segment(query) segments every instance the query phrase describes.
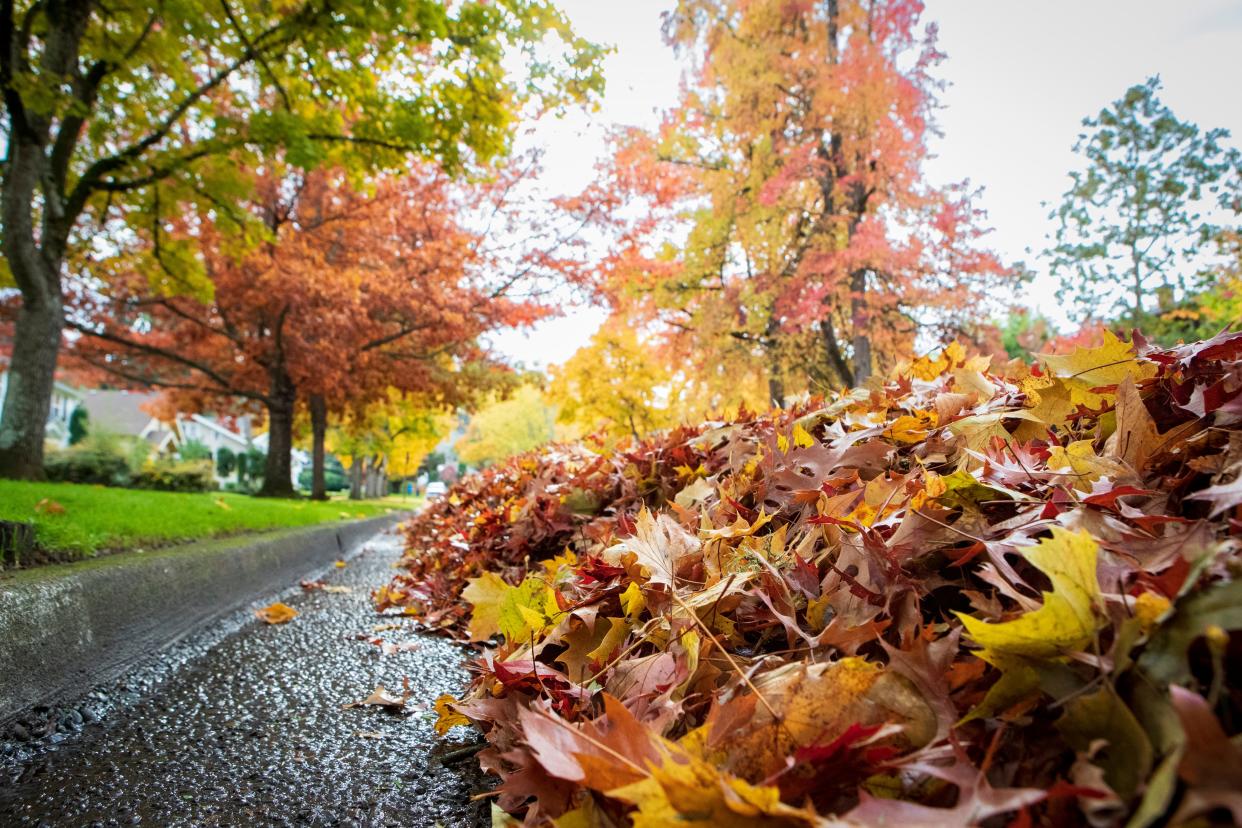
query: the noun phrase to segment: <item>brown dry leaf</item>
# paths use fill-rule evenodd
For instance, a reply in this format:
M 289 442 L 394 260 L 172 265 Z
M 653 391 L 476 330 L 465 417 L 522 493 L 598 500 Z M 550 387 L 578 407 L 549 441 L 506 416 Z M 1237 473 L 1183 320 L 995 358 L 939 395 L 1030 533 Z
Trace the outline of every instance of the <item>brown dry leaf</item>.
M 352 588 L 344 585 L 326 585 L 321 588 L 323 592 L 334 594 L 348 594 L 352 592 Z
M 401 694 L 397 695 L 385 689 L 383 685 L 378 685 L 368 697 L 362 700 L 345 704 L 343 708 L 349 708 L 367 706 L 375 706 L 399 711 L 403 710 L 413 693 L 410 689 L 409 680 L 407 676 L 403 681 L 403 690 Z
M 64 506 L 58 502 L 45 497 L 40 500 L 34 508 L 35 512 L 41 514 L 52 514 L 57 515 L 66 513 Z
M 921 747 L 933 738 L 938 727 L 935 712 L 907 678 L 859 658 L 847 658 L 831 664 L 792 663 L 763 675 L 754 682 L 759 699 L 752 718 L 731 723 L 736 728 L 731 734 L 722 732 L 724 726 L 718 722 L 708 738 L 713 748 L 710 755 L 722 761 L 732 773 L 750 780 L 761 780 L 784 765 L 786 757 L 798 748 L 830 743 L 853 725 L 901 725 L 904 731 L 898 738 L 904 746 Z
M 299 612 L 282 602 L 276 602 L 265 607 L 254 611 L 257 617 L 269 624 L 282 624 L 287 622 L 298 616 Z
M 1159 447 L 1162 441 L 1155 423 L 1140 395 L 1132 376 L 1126 376 L 1119 386 L 1117 392 L 1116 412 L 1117 428 L 1105 445 L 1105 453 L 1126 463 L 1136 471 L 1142 472 L 1148 460 Z

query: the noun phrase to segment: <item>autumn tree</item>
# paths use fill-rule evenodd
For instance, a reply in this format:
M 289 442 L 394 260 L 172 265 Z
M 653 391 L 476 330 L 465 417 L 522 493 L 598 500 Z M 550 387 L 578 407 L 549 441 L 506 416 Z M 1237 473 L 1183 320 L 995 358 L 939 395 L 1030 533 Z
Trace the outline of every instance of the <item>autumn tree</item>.
M 672 425 L 677 415 L 673 399 L 676 395 L 675 378 L 649 343 L 643 341 L 635 328 L 622 316 L 614 315 L 608 319 L 587 345 L 576 352 L 562 365 L 551 369 L 550 400 L 558 407 L 558 419 L 585 432 L 602 430 L 614 438 L 628 436 L 638 439 L 657 429 Z
M 409 477 L 415 474 L 427 456 L 451 431 L 455 415 L 441 404 L 422 395 L 402 392 L 391 387 L 384 395 L 363 404 L 357 404 L 342 412 L 330 429 L 327 444 L 344 466 L 350 482 L 350 499 L 357 499 L 380 496 L 386 493 L 388 479 Z
M 328 171 L 268 176 L 247 208 L 261 216 L 267 237 L 260 245 L 237 249 L 220 217 L 205 213 L 186 220 L 173 236 L 192 237 L 214 290 L 210 297 L 166 293 L 143 271 L 118 272 L 99 285 L 86 309 L 91 317 L 71 323 L 81 335 L 72 348 L 76 360 L 121 381 L 165 389 L 178 410 L 227 409 L 239 400 L 266 410 L 270 438 L 262 494 L 292 495 L 290 456 L 297 407 L 316 397 L 335 410 L 351 405 L 360 410 L 391 393 L 415 394 L 444 408 L 463 404 L 491 371 L 476 339 L 483 331 L 536 319 L 544 310 L 529 301 L 510 299 L 485 266 L 477 234 L 458 223 L 463 209 L 483 195 L 480 187 L 460 188 L 430 167 L 405 176 L 374 181 L 365 189 L 352 185 L 345 175 Z
M 1230 133 L 1223 129 L 1201 130 L 1196 124 L 1180 120 L 1158 97 L 1161 85 L 1157 76 L 1131 88 L 1096 116 L 1087 118 L 1073 150 L 1083 158 L 1084 168 L 1070 172 L 1071 185 L 1050 217 L 1057 222 L 1054 244 L 1045 254 L 1067 297 L 1075 302 L 1080 316 L 1102 320 L 1124 313 L 1135 326 L 1154 308 L 1152 298 L 1163 296 L 1164 305 L 1202 288 L 1211 273 L 1202 259 L 1222 232 L 1221 215 L 1242 213 L 1242 154 L 1224 145 Z
M 488 465 L 534 448 L 553 439 L 556 413 L 540 388 L 527 382 L 508 395 L 496 398 L 481 407 L 471 417 L 464 436 L 456 443 L 455 450 L 463 461 L 475 467 Z
M 946 338 L 956 333 L 1005 274 L 993 256 L 979 246 L 980 218 L 966 186 L 934 187 L 923 174 L 937 85 L 930 72 L 939 58 L 932 29 L 919 27 L 922 4 L 913 0 L 833 0 L 792 3 L 779 0 L 682 0 L 667 19 L 666 37 L 693 62 L 682 97 L 656 136 L 632 131 L 621 136 L 615 157 L 594 187 L 568 206 L 588 213 L 611 230 L 616 244 L 600 270 L 605 289 L 664 321 L 671 336 L 693 338 L 709 363 L 763 364 L 773 400 L 783 399 L 787 383 L 799 388 L 862 382 L 881 363 L 909 350 L 917 332 Z
M 65 300 L 81 291 L 81 262 L 102 252 L 94 238 L 104 230 L 110 246 L 135 242 L 152 257 L 185 265 L 193 259 L 163 238 L 163 226 L 189 203 L 227 215 L 246 191 L 251 170 L 279 149 L 294 166 L 310 168 L 329 162 L 357 169 L 402 167 L 411 155 L 435 159 L 451 170 L 474 158 L 491 158 L 506 150 L 514 117 L 530 103 L 546 107 L 589 96 L 600 84 L 598 49 L 573 35 L 563 16 L 544 0 L 380 0 L 364 2 L 224 0 L 217 4 L 171 4 L 150 0 L 116 5 L 87 0 L 4 1 L 0 3 L 0 87 L 3 91 L 4 158 L 0 202 L 4 272 L 0 279 L 21 291 L 0 430 L 0 477 L 41 477 L 44 429 L 65 321 Z M 507 58 L 519 50 L 526 55 L 526 75 L 506 72 Z M 541 47 L 547 35 L 566 45 L 552 61 Z

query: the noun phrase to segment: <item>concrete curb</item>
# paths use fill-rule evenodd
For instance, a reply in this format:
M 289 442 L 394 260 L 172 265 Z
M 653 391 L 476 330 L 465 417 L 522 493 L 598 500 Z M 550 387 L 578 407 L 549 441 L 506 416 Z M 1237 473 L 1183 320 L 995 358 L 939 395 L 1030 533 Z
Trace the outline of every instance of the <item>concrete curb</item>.
M 410 515 L 401 513 L 352 522 L 283 530 L 245 538 L 201 542 L 147 553 L 127 553 L 84 562 L 19 572 L 12 580 L 0 581 L 0 723 L 36 704 L 87 691 L 92 686 L 115 678 L 143 657 L 158 652 L 198 626 L 270 594 L 284 591 L 310 572 L 356 550 L 366 539 Z

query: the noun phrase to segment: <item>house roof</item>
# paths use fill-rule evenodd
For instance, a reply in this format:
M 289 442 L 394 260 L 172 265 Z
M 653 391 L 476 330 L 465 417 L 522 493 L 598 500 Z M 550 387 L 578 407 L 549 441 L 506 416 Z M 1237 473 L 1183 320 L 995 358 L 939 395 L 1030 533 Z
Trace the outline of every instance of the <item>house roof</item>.
M 100 428 L 123 435 L 139 436 L 151 421 L 152 415 L 143 410 L 141 406 L 155 399 L 155 395 L 115 390 L 84 389 L 80 392 L 82 399 L 82 404 L 88 412 L 88 428 Z
M 243 435 L 227 428 L 217 421 L 212 418 L 199 414 L 193 414 L 188 417 L 189 420 L 201 425 L 214 431 L 223 437 L 235 443 L 244 449 L 248 446 L 246 439 Z

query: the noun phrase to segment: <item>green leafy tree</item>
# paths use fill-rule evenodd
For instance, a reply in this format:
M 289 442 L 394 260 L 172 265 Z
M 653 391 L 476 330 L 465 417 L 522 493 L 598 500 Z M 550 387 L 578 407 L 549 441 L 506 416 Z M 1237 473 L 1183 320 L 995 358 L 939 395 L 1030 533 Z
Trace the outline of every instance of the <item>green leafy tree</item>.
M 81 443 L 87 436 L 89 429 L 89 414 L 86 408 L 82 406 L 78 406 L 71 413 L 68 425 L 68 444 L 72 446 Z
M 1031 360 L 1056 333 L 1048 319 L 1041 314 L 1025 309 L 1010 312 L 998 326 L 1001 336 L 1001 342 L 1007 355 L 1011 358 Z
M 1073 182 L 1050 217 L 1057 221 L 1055 244 L 1046 251 L 1053 273 L 1061 278 L 1066 297 L 1077 304 L 1080 316 L 1102 320 L 1125 314 L 1136 325 L 1154 310 L 1167 308 L 1173 301 L 1203 287 L 1210 271 L 1202 263 L 1223 228 L 1212 218 L 1222 212 L 1239 212 L 1241 155 L 1223 143 L 1230 135 L 1225 129 L 1202 130 L 1195 124 L 1181 120 L 1159 99 L 1160 81 L 1154 77 L 1127 90 L 1124 96 L 1082 123 L 1085 128 L 1074 147 L 1086 164 L 1070 174 Z
M 262 238 L 262 224 L 233 206 L 250 191 L 250 174 L 276 158 L 303 169 L 333 163 L 355 172 L 403 168 L 411 156 L 429 158 L 452 170 L 505 153 L 518 113 L 588 98 L 601 85 L 599 48 L 574 36 L 564 17 L 546 0 L 372 0 L 368 2 L 229 0 L 213 3 L 155 0 L 111 4 L 91 0 L 0 1 L 0 82 L 5 153 L 0 204 L 2 283 L 21 291 L 0 436 L 0 477 L 41 477 L 44 430 L 66 315 L 66 297 L 79 295 L 70 279 L 106 279 L 116 256 L 101 257 L 93 239 L 106 227 L 109 243 L 144 258 L 156 292 L 210 295 L 211 287 L 190 243 L 168 237 L 165 222 L 191 204 L 237 222 L 239 246 Z M 526 72 L 506 72 L 514 53 L 524 53 Z M 566 48 L 542 48 L 553 37 Z
M 217 450 L 216 457 L 216 467 L 218 475 L 222 478 L 227 478 L 234 472 L 237 466 L 237 455 L 230 449 L 226 447 L 222 447 Z

